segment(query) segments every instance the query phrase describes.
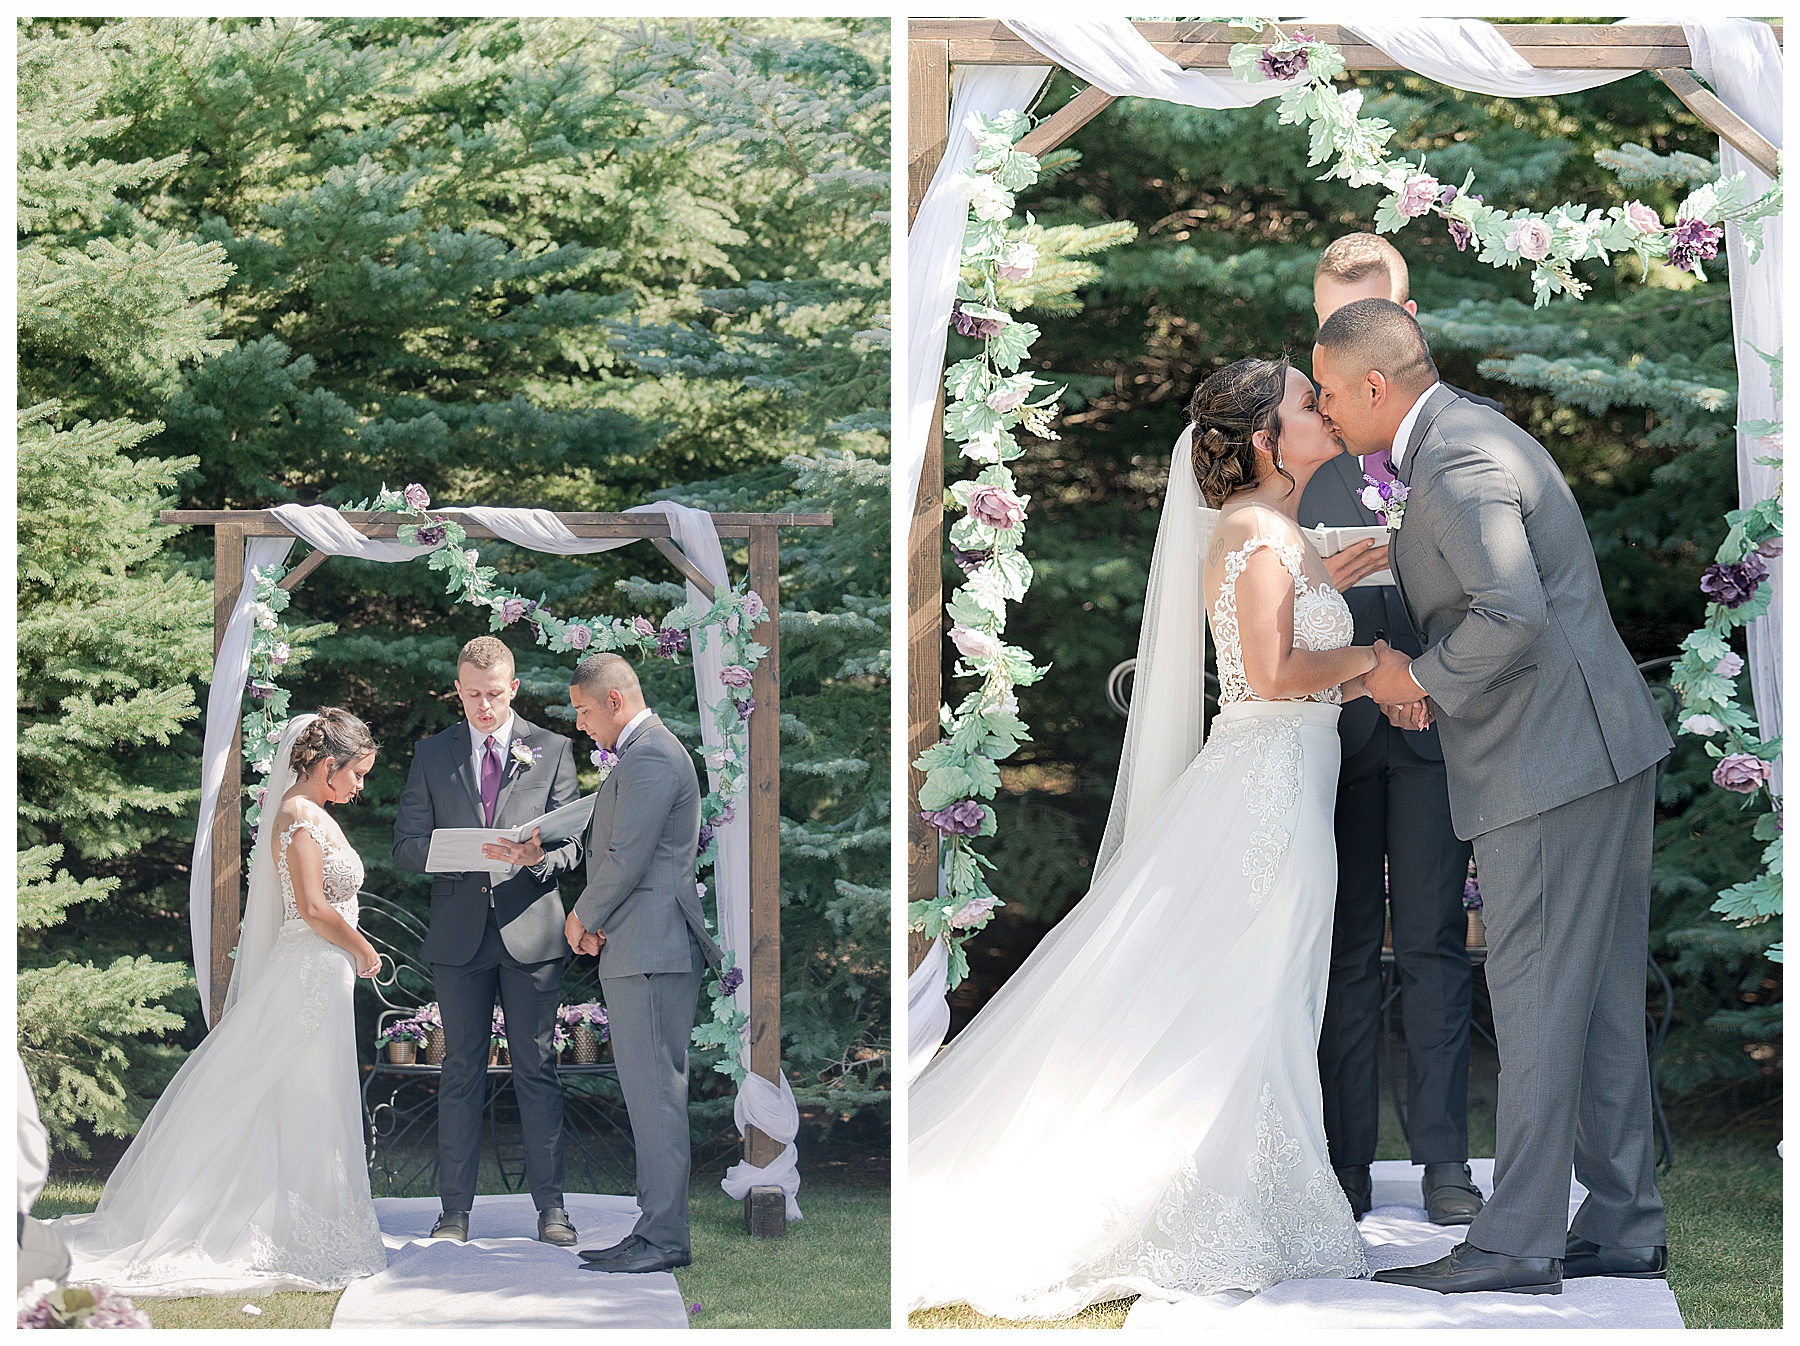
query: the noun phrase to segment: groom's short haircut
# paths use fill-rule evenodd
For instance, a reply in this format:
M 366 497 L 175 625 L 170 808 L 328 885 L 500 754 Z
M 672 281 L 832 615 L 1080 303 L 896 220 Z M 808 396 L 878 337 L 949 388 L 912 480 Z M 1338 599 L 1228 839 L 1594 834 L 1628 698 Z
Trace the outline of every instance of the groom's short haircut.
M 1395 303 L 1404 304 L 1409 297 L 1409 272 L 1404 256 L 1388 241 L 1372 233 L 1353 233 L 1339 238 L 1329 245 L 1319 259 L 1315 271 L 1315 281 L 1322 278 L 1345 284 L 1356 284 L 1378 274 L 1386 275 L 1389 287 L 1389 296 Z
M 498 667 L 503 668 L 509 678 L 516 675 L 515 661 L 509 648 L 500 640 L 490 635 L 483 635 L 472 639 L 463 646 L 458 656 L 457 665 L 458 670 L 465 666 L 486 670 Z
M 1314 344 L 1331 354 L 1335 369 L 1354 378 L 1370 370 L 1381 371 L 1396 389 L 1411 391 L 1424 389 L 1438 379 L 1438 372 L 1421 329 L 1412 315 L 1393 301 L 1368 297 L 1338 308 L 1321 326 Z
M 615 653 L 595 653 L 587 656 L 578 663 L 571 677 L 571 684 L 581 688 L 585 695 L 593 700 L 601 700 L 609 691 L 618 690 L 629 700 L 642 700 L 642 693 L 637 674 L 628 660 Z

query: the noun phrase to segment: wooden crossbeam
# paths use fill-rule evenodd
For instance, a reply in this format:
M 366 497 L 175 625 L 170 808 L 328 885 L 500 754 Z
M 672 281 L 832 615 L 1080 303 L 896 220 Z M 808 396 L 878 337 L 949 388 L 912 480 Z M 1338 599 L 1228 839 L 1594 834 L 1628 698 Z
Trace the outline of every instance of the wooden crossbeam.
M 1778 169 L 1777 149 L 1751 125 L 1725 105 L 1699 82 L 1690 70 L 1678 69 L 1658 69 L 1658 76 L 1696 116 L 1722 139 L 1741 151 L 1770 178 L 1776 177 Z
M 1690 67 L 1692 58 L 1682 25 L 1495 24 L 1496 31 L 1535 68 L 1653 70 Z M 1046 58 L 995 19 L 912 19 L 908 25 L 909 42 L 945 43 L 950 64 L 1042 64 Z M 1247 31 L 1216 24 L 1196 35 L 1190 22 L 1140 22 L 1134 25 L 1153 46 L 1185 68 L 1227 69 L 1230 46 L 1251 38 Z M 1340 24 L 1303 24 L 1306 32 L 1340 49 L 1350 70 L 1397 70 L 1405 67 Z M 1771 24 L 1780 42 L 1783 27 Z
M 572 512 L 555 515 L 563 525 L 579 537 L 671 538 L 673 534 L 667 517 L 636 514 Z M 271 511 L 197 510 L 169 510 L 160 512 L 159 519 L 165 525 L 212 526 L 227 524 L 243 527 L 245 537 L 291 536 L 291 532 Z M 758 514 L 722 513 L 711 516 L 721 537 L 749 537 L 754 527 L 822 527 L 832 525 L 830 513 L 778 513 Z M 342 516 L 367 537 L 393 537 L 404 521 L 391 514 L 346 511 Z M 505 540 L 481 525 L 457 519 L 471 539 Z

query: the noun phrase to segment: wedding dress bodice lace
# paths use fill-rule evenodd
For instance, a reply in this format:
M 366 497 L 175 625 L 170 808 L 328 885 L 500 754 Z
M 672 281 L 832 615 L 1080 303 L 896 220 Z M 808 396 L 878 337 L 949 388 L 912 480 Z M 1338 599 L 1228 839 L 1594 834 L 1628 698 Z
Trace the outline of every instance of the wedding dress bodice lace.
M 288 849 L 294 832 L 304 829 L 310 832 L 323 853 L 323 883 L 326 900 L 352 927 L 357 925 L 359 913 L 358 896 L 365 874 L 360 857 L 354 849 L 333 835 L 333 830 L 313 821 L 299 820 L 286 827 L 276 841 L 277 867 L 286 920 L 298 920 L 300 916 L 287 862 Z
M 1303 546 L 1257 535 L 1225 557 L 1221 587 L 1210 614 L 1217 653 L 1221 707 L 1238 702 L 1263 700 L 1252 692 L 1244 667 L 1237 609 L 1236 585 L 1252 554 L 1264 546 L 1275 552 L 1292 575 L 1294 586 L 1294 646 L 1310 651 L 1327 651 L 1350 646 L 1354 637 L 1354 621 L 1344 598 L 1330 583 L 1311 584 L 1306 577 Z M 1296 700 L 1341 704 L 1341 689 L 1334 686 Z

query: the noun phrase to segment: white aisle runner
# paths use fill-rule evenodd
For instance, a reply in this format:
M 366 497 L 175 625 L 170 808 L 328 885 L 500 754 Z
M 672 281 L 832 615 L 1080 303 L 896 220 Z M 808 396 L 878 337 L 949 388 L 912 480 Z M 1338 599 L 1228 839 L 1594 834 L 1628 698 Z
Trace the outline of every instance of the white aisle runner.
M 575 1249 L 559 1248 L 536 1241 L 536 1213 L 528 1194 L 476 1197 L 469 1244 L 426 1237 L 442 1206 L 436 1198 L 377 1198 L 375 1205 L 390 1259 L 384 1272 L 352 1282 L 341 1297 L 333 1318 L 332 1328 L 466 1327 L 471 1328 L 687 1328 L 689 1319 L 674 1274 L 604 1274 L 583 1271 Z M 639 1212 L 631 1197 L 569 1193 L 565 1201 L 583 1248 L 610 1246 L 629 1234 Z
M 1171 1303 L 1138 1299 L 1127 1314 L 1125 1328 L 1199 1328 L 1240 1326 L 1266 1330 L 1326 1328 L 1594 1328 L 1679 1329 L 1685 1327 L 1666 1281 L 1587 1277 L 1565 1282 L 1562 1295 L 1474 1294 L 1451 1295 L 1363 1280 L 1300 1280 L 1283 1283 L 1254 1296 L 1228 1293 Z M 1379 1161 L 1372 1166 L 1374 1209 L 1359 1223 L 1371 1270 L 1435 1261 L 1462 1240 L 1464 1231 L 1430 1224 L 1420 1203 L 1422 1168 L 1402 1161 Z M 1485 1195 L 1492 1192 L 1493 1159 L 1471 1160 L 1475 1180 Z M 1587 1193 L 1571 1180 L 1571 1217 Z

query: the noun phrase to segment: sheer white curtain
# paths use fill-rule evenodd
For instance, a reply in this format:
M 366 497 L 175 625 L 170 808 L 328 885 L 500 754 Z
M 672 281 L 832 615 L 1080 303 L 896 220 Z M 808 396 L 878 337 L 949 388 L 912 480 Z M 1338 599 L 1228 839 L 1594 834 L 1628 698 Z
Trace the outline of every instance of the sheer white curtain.
M 190 890 L 190 920 L 202 1005 L 209 1006 L 211 907 L 211 820 L 222 784 L 225 762 L 237 723 L 249 658 L 251 585 L 243 586 L 218 657 L 209 698 L 203 753 L 203 793 Z M 722 944 L 737 951 L 745 979 L 732 999 L 747 1014 L 751 996 L 748 808 L 738 808 L 731 822 L 716 828 L 718 854 L 713 873 Z M 562 555 L 593 554 L 632 544 L 633 538 L 578 538 L 550 510 L 480 507 L 444 507 L 435 511 L 481 524 L 505 540 L 533 551 Z M 328 554 L 386 563 L 407 561 L 420 555 L 420 549 L 393 541 L 365 537 L 329 506 L 278 505 L 272 513 L 297 537 Z M 625 511 L 668 516 L 674 541 L 705 576 L 719 586 L 729 582 L 719 538 L 710 513 L 665 500 Z M 723 666 L 722 633 L 709 627 L 706 641 L 694 641 L 693 662 L 703 744 L 709 752 L 723 745 L 712 713 L 727 694 L 719 676 Z M 768 1135 L 791 1139 L 798 1126 L 797 1107 L 785 1081 L 753 1092 L 754 1123 Z M 781 1185 L 788 1196 L 790 1218 L 799 1218 L 793 1195 L 799 1184 L 791 1143 L 782 1159 L 765 1171 L 739 1165 L 752 1185 Z M 246 565 L 267 566 L 283 560 L 294 539 L 258 539 L 247 542 Z M 687 582 L 688 600 L 709 604 L 714 596 Z M 717 788 L 717 773 L 708 768 L 709 786 Z M 742 1064 L 749 1067 L 747 1043 Z
M 1279 95 L 1287 84 L 1241 82 L 1232 74 L 1182 69 L 1147 42 L 1123 16 L 1082 19 L 1005 19 L 1006 26 L 1047 58 L 1110 94 L 1154 98 L 1199 107 L 1243 107 Z M 1496 96 L 1552 96 L 1610 84 L 1637 71 L 1543 70 L 1529 65 L 1484 21 L 1472 19 L 1361 19 L 1344 26 L 1410 69 L 1449 86 Z M 909 241 L 910 294 L 908 463 L 906 476 L 914 499 L 939 378 L 968 196 L 945 192 L 927 233 L 923 206 Z M 1684 22 L 1696 69 L 1726 104 L 1780 146 L 1783 62 L 1768 25 L 1745 19 L 1719 18 Z M 1740 416 L 1779 419 L 1765 364 L 1747 346 L 1772 353 L 1780 349 L 1781 242 L 1778 222 L 1769 222 L 1762 259 L 1751 265 L 1734 230 L 1726 230 L 1740 382 Z M 1750 628 L 1750 671 L 1757 714 L 1767 737 L 1780 733 L 1780 560 L 1771 563 L 1777 603 Z M 910 1073 L 921 1070 L 943 1040 L 930 1029 L 949 1023 L 941 983 L 932 991 L 915 973 L 908 985 L 911 1022 L 928 1026 L 909 1033 Z M 1750 461 L 1764 451 L 1739 439 L 1740 500 L 1746 504 L 1769 494 L 1779 474 Z M 998 89 L 998 83 L 973 84 L 1019 68 L 990 67 L 958 72 L 958 89 Z M 1721 145 L 1725 173 L 1747 169 L 1758 193 L 1768 180 L 1728 145 Z M 952 109 L 953 148 L 962 112 Z M 926 276 L 938 277 L 938 290 L 923 290 Z M 945 181 L 945 167 L 940 167 L 932 192 Z

